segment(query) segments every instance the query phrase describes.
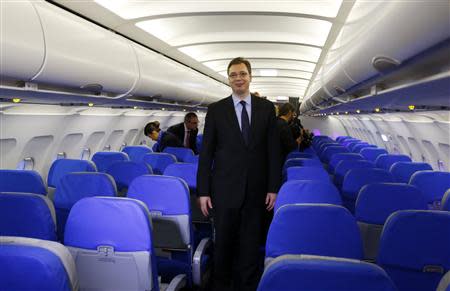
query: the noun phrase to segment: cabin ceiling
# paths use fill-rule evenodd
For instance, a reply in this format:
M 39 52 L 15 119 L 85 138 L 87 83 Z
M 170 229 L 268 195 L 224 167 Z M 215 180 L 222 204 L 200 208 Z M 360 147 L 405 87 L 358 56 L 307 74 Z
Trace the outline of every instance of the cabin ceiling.
M 104 0 L 56 0 L 50 2 L 55 3 L 142 44 L 228 85 L 226 68 L 228 63 L 234 57 L 241 56 L 249 59 L 253 67 L 253 80 L 251 86 L 251 92 L 257 91 L 273 100 L 280 96 L 299 97 L 301 101 L 320 67 L 323 59 L 336 38 L 354 2 L 337 0 L 309 1 L 271 1 L 249 0 L 244 1 L 228 0 L 212 0 L 194 1 L 188 0 L 166 1 L 156 0 L 140 1 Z

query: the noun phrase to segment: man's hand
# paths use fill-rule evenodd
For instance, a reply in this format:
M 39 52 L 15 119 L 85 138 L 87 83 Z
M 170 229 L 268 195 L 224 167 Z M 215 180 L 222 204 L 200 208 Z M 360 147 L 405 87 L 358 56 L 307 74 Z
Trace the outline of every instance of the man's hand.
M 207 217 L 209 214 L 208 208 L 213 209 L 211 199 L 209 196 L 202 196 L 198 198 L 198 202 L 201 210 L 204 216 Z
M 265 208 L 269 211 L 271 211 L 274 207 L 277 195 L 276 193 L 267 193 L 266 198 L 266 202 L 264 203 L 268 206 Z

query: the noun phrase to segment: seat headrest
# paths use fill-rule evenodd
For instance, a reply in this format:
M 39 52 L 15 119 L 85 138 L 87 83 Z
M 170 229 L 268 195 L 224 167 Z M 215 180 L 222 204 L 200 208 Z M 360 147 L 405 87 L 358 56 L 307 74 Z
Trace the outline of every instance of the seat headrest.
M 417 186 L 424 194 L 427 202 L 440 201 L 444 195 L 447 190 L 450 189 L 450 172 L 428 171 L 419 171 L 414 173 L 411 177 L 409 184 Z
M 379 155 L 375 161 L 376 166 L 379 168 L 386 169 L 384 170 L 389 170 L 390 168 L 394 163 L 403 161 L 406 162 L 411 162 L 411 158 L 410 157 L 406 155 L 396 154 L 381 154 L 383 155 Z
M 95 250 L 100 246 L 113 246 L 115 251 L 131 252 L 138 251 L 151 251 L 152 247 L 151 225 L 150 214 L 145 204 L 135 199 L 108 197 L 92 197 L 82 199 L 75 204 L 71 210 L 66 224 L 64 241 L 65 245 L 73 247 Z
M 416 162 L 395 162 L 391 167 L 389 170 L 394 176 L 397 182 L 403 183 L 407 183 L 409 182 L 412 175 L 417 171 L 432 170 L 432 168 L 428 163 Z
M 196 188 L 197 182 L 197 178 L 198 164 L 188 163 L 174 163 L 167 166 L 167 167 L 164 171 L 164 175 L 168 176 L 172 176 L 182 178 L 187 184 L 190 188 Z
M 131 161 L 138 162 L 142 162 L 144 155 L 152 152 L 152 148 L 151 150 L 149 147 L 141 145 L 142 146 L 125 146 L 122 150 L 122 152 L 126 153 Z
M 394 182 L 394 179 L 390 172 L 382 169 L 374 168 L 361 168 L 359 169 L 353 169 L 348 171 L 344 178 L 342 188 L 342 192 L 344 196 L 350 197 L 356 199 L 359 192 L 362 187 L 368 184 L 379 183 L 390 183 Z
M 49 187 L 57 187 L 60 180 L 63 176 L 69 173 L 74 172 L 96 172 L 97 170 L 95 165 L 93 162 L 85 160 L 67 159 L 58 159 L 53 162 L 48 175 L 47 183 Z
M 36 171 L 28 170 L 12 170 L 0 169 L 0 192 L 19 192 L 40 194 L 47 195 L 47 190 L 41 177 Z
M 129 161 L 129 158 L 127 154 L 123 152 L 97 152 L 93 155 L 92 160 L 96 165 L 99 172 L 105 172 L 108 167 L 114 163 L 120 161 Z

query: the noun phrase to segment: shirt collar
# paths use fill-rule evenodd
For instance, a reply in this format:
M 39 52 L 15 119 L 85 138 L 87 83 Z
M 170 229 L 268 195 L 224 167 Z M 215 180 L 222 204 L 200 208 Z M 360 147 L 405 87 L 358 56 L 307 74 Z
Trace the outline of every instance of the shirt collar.
M 232 97 L 235 108 L 239 103 L 239 102 L 243 100 L 244 102 L 245 100 L 246 104 L 250 106 L 251 108 L 251 96 L 250 94 L 245 97 L 244 99 L 240 99 L 237 95 L 233 94 L 232 93 Z
M 183 121 L 184 129 L 185 132 L 190 131 L 187 127 L 185 123 Z

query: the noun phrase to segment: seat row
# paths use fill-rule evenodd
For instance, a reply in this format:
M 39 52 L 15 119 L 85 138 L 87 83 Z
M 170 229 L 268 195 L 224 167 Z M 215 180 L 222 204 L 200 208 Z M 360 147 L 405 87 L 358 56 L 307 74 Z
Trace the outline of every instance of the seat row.
M 401 210 L 390 215 L 383 228 L 376 262 L 383 270 L 373 265 L 361 262 L 364 258 L 364 248 L 360 233 L 361 228 L 348 210 L 341 206 L 326 204 L 291 204 L 282 206 L 276 212 L 268 234 L 266 248 L 266 270 L 260 284 L 260 290 L 317 290 L 435 290 L 445 273 L 450 271 L 450 212 L 423 210 Z M 284 278 L 285 282 L 271 278 L 271 269 L 275 263 L 281 267 L 277 268 L 278 278 Z M 281 261 L 297 266 L 295 271 L 290 270 Z M 392 287 L 379 289 L 375 287 L 377 283 Z M 356 283 L 364 277 L 364 273 L 369 281 Z M 331 273 L 336 275 L 341 274 L 342 278 L 330 277 Z M 352 274 L 354 280 L 343 282 Z M 298 272 L 303 275 L 296 276 L 291 272 Z M 303 286 L 296 289 L 292 286 Z M 325 277 L 321 277 L 321 269 Z M 370 279 L 369 273 L 375 277 Z M 267 284 L 272 287 L 263 287 Z M 360 287 L 351 287 L 355 284 Z M 394 284 L 390 283 L 390 278 Z

